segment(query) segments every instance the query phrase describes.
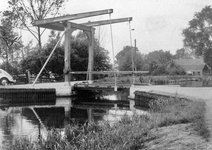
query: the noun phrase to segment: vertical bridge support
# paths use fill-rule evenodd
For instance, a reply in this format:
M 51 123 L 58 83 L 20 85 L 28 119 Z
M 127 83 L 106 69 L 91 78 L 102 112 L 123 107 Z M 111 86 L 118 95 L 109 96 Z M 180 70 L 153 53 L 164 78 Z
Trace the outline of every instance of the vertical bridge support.
M 75 29 L 73 27 L 72 29 L 71 23 L 65 22 L 63 23 L 65 30 L 65 34 L 64 49 L 64 67 L 65 81 L 66 83 L 71 81 L 71 77 L 70 73 L 71 69 L 71 35 Z
M 64 23 L 63 23 L 65 30 L 65 42 L 64 46 L 65 50 L 64 57 L 64 66 L 65 82 L 67 82 L 71 81 L 71 77 L 72 78 L 70 74 L 71 70 L 71 35 L 76 28 L 77 27 L 78 27 L 77 29 L 83 29 L 84 33 L 85 32 L 88 38 L 89 47 L 88 51 L 89 55 L 88 62 L 88 67 L 87 71 L 89 72 L 88 77 L 87 77 L 90 82 L 94 81 L 93 80 L 93 74 L 92 74 L 94 62 L 94 29 L 92 27 L 88 27 L 84 26 L 83 28 L 81 26 L 83 25 L 78 25 L 68 22 Z
M 88 54 L 89 55 L 88 62 L 88 67 L 87 72 L 88 70 L 89 74 L 87 74 L 87 78 L 89 81 L 89 83 L 92 83 L 93 81 L 93 76 L 92 72 L 94 67 L 93 68 L 94 64 L 94 29 L 91 29 L 91 32 L 85 31 L 86 34 L 88 38 L 89 43 L 89 47 Z
M 65 78 L 65 82 L 69 82 L 71 78 L 70 77 L 69 71 L 71 70 L 71 63 L 70 59 L 71 60 L 70 56 L 71 52 L 71 44 L 70 46 L 71 42 L 70 39 L 72 31 L 71 30 L 70 24 L 68 24 L 66 23 L 65 37 L 64 46 L 64 70 Z
M 72 78 L 70 73 L 71 71 L 71 34 L 72 34 L 74 30 L 79 29 L 83 30 L 86 34 L 88 38 L 89 44 L 89 50 L 88 69 L 87 69 L 89 72 L 88 77 L 89 75 L 88 79 L 92 82 L 93 78 L 92 74 L 94 62 L 94 48 L 93 44 L 94 38 L 94 29 L 92 27 L 88 27 L 86 26 L 73 23 L 69 22 L 65 22 L 63 23 L 65 30 L 65 42 L 64 49 L 65 47 L 64 60 L 64 67 L 65 81 L 66 83 L 71 81 L 71 77 Z

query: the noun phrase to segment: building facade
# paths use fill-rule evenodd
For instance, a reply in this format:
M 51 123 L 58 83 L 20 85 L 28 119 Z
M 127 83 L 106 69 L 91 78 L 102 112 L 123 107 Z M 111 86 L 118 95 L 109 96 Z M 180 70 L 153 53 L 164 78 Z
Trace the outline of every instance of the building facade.
M 202 60 L 204 59 L 177 59 L 173 60 L 175 64 L 181 66 L 185 71 L 187 75 L 197 76 L 210 75 L 212 73 L 211 68 Z

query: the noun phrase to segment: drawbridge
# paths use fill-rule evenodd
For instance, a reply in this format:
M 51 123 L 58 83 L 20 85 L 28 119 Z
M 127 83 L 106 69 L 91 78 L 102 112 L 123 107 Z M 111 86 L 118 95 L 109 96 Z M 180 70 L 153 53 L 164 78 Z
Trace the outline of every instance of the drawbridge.
M 87 75 L 87 79 L 86 79 L 89 84 L 93 83 L 93 75 L 96 74 L 113 74 L 115 79 L 114 86 L 113 86 L 116 91 L 117 89 L 117 74 L 124 73 L 124 74 L 128 73 L 133 75 L 137 73 L 147 73 L 143 71 L 135 71 L 133 56 L 134 52 L 133 48 L 132 50 L 132 66 L 133 70 L 131 71 L 124 72 L 116 71 L 115 69 L 112 71 L 94 71 L 94 33 L 95 29 L 94 27 L 105 25 L 110 25 L 111 37 L 112 46 L 113 54 L 113 61 L 114 59 L 113 37 L 112 34 L 112 24 L 125 22 L 129 22 L 130 40 L 131 45 L 132 47 L 131 31 L 130 22 L 132 21 L 132 17 L 113 19 L 111 19 L 111 14 L 113 13 L 113 9 L 107 9 L 105 10 L 95 11 L 76 14 L 65 15 L 63 16 L 38 20 L 33 21 L 33 25 L 37 27 L 60 31 L 64 31 L 63 36 L 59 39 L 58 44 L 63 37 L 64 36 L 65 37 L 64 44 L 65 51 L 64 54 L 64 68 L 65 82 L 70 85 L 71 77 L 71 75 L 76 74 L 85 74 Z M 78 29 L 81 30 L 87 35 L 89 45 L 88 52 L 88 64 L 87 71 L 73 72 L 71 69 L 71 40 L 70 40 L 72 32 L 74 31 Z M 104 14 L 109 14 L 109 20 L 105 20 L 90 22 L 91 21 L 84 23 L 78 24 L 74 22 L 75 20 L 84 18 L 97 16 L 102 15 L 106 15 Z M 45 67 L 47 63 L 57 46 L 57 44 L 56 43 L 55 47 L 44 65 L 40 71 L 38 75 L 33 84 L 33 87 L 41 73 Z M 91 87 L 93 86 L 91 85 L 87 85 L 86 88 Z

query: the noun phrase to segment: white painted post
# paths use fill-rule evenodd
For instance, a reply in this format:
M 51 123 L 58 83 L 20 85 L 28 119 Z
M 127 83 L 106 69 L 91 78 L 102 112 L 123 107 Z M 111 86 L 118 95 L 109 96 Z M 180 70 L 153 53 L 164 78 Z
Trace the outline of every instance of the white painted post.
M 89 73 L 87 78 L 89 83 L 92 84 L 93 82 L 93 73 L 92 73 L 94 65 L 94 30 L 91 26 L 91 32 L 87 31 L 84 31 L 87 35 L 89 43 L 88 56 L 89 54 L 88 59 L 88 68 L 87 70 Z
M 70 82 L 70 73 L 69 73 L 71 70 L 70 53 L 71 55 L 71 44 L 70 46 L 71 42 L 70 39 L 71 33 L 71 29 L 70 31 L 71 27 L 71 24 L 66 23 L 66 28 L 65 26 L 66 30 L 65 35 L 64 50 L 64 70 L 65 78 L 65 82 Z

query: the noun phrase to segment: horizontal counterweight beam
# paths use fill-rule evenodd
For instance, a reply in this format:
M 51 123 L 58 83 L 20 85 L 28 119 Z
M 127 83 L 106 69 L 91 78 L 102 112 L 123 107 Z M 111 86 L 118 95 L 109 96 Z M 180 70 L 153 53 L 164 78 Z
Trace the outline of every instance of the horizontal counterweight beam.
M 72 20 L 81 19 L 83 18 L 96 16 L 100 15 L 109 14 L 113 13 L 113 9 L 107 9 L 105 10 L 95 11 L 82 13 L 76 14 L 65 15 L 63 16 L 58 17 L 50 18 L 39 20 L 35 20 L 33 23 L 34 26 L 38 26 L 43 24 L 47 24 L 51 23 L 60 22 Z
M 126 22 L 132 21 L 132 17 L 130 17 L 126 18 L 114 19 L 109 20 L 105 20 L 92 22 L 82 23 L 82 25 L 91 26 L 99 26 L 104 25 L 117 23 Z
M 44 28 L 45 28 L 53 30 L 64 31 L 64 24 L 60 23 L 52 23 L 50 24 L 43 24 L 38 26 Z M 91 33 L 92 28 L 91 27 L 80 24 L 72 23 L 73 22 L 68 22 L 66 23 L 71 25 L 69 26 L 74 29 L 79 29 L 85 31 L 90 31 Z
M 148 71 L 114 71 L 116 72 L 112 71 L 91 71 L 93 72 L 85 71 L 78 71 L 76 72 L 70 72 L 70 74 L 85 74 L 89 73 L 98 74 L 115 74 L 113 73 L 118 74 L 134 74 L 132 73 L 136 74 L 140 74 L 138 73 L 146 74 L 150 72 Z

